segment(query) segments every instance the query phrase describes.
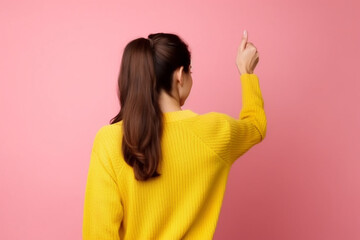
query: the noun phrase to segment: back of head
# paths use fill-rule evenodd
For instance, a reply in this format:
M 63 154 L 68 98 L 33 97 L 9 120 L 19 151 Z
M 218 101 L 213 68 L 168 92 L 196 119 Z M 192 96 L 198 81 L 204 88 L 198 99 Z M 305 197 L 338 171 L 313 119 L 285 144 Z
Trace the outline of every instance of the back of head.
M 162 88 L 171 96 L 173 74 L 176 69 L 182 66 L 184 67 L 184 72 L 188 73 L 191 59 L 191 55 L 186 44 L 179 36 L 169 33 L 158 33 L 148 35 L 148 39 L 144 38 L 137 38 L 128 43 L 124 50 L 118 80 L 118 91 L 120 103 L 120 110 L 118 114 L 110 120 L 111 125 L 122 120 L 123 131 L 122 152 L 126 163 L 133 167 L 136 180 L 146 180 L 160 175 L 156 172 L 158 164 L 162 157 L 161 150 L 161 141 L 163 126 L 163 117 L 159 103 L 159 95 Z

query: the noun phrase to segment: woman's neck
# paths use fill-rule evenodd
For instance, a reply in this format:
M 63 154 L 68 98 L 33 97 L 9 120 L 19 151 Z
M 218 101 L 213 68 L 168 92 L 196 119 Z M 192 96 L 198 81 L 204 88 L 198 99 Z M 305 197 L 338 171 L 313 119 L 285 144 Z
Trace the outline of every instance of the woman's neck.
M 179 100 L 175 97 L 170 96 L 170 95 L 163 90 L 161 90 L 159 98 L 159 103 L 161 110 L 163 113 L 168 112 L 178 111 L 182 110 L 180 106 Z

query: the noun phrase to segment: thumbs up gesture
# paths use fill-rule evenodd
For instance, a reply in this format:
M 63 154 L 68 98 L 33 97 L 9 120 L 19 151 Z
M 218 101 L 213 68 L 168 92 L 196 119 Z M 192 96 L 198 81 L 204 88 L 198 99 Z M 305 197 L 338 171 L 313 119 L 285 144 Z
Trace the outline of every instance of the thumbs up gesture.
M 236 64 L 238 68 L 240 75 L 243 74 L 247 73 L 252 74 L 259 60 L 259 55 L 255 46 L 250 42 L 248 42 L 248 35 L 246 30 L 244 30 L 244 31 L 240 45 L 238 49 L 236 60 Z

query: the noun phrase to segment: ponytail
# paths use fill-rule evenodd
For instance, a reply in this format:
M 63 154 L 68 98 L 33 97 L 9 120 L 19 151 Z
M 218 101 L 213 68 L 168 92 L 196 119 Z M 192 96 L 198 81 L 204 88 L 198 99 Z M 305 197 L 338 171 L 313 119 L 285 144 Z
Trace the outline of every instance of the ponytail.
M 160 88 L 170 93 L 171 89 L 172 74 L 175 69 L 182 65 L 189 66 L 190 62 L 190 55 L 185 44 L 175 35 L 169 34 L 162 34 L 164 36 L 172 37 L 178 40 L 177 44 L 182 44 L 182 48 L 172 44 L 166 45 L 162 49 L 161 56 L 157 56 L 155 52 L 156 38 L 159 34 L 150 34 L 149 39 L 139 38 L 132 41 L 125 47 L 122 59 L 118 81 L 118 93 L 121 107 L 120 112 L 109 122 L 112 124 L 122 120 L 123 133 L 122 142 L 122 151 L 124 159 L 128 165 L 133 167 L 135 178 L 138 180 L 144 181 L 152 177 L 161 176 L 157 171 L 158 163 L 162 158 L 161 143 L 161 139 L 163 131 L 163 117 L 159 103 Z M 183 50 L 185 45 L 186 53 L 185 64 L 181 64 L 179 56 L 185 56 L 175 51 Z M 157 42 L 161 45 L 161 39 Z

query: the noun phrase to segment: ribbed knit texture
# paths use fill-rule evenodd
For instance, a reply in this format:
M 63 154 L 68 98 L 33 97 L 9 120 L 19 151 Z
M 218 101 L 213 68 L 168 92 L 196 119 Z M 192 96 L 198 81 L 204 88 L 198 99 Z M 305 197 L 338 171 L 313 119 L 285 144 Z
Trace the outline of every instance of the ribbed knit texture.
M 121 151 L 122 131 L 122 121 L 101 127 L 94 139 L 88 172 L 85 196 L 82 235 L 84 240 L 107 240 L 130 239 L 135 240 L 162 239 L 166 240 L 179 239 L 212 239 L 214 234 L 220 212 L 230 167 L 239 157 L 264 138 L 266 133 L 266 119 L 263 99 L 260 89 L 258 77 L 254 74 L 242 74 L 240 78 L 242 85 L 242 101 L 243 105 L 238 120 L 224 114 L 213 112 L 201 115 L 188 110 L 164 113 L 164 131 L 162 141 L 163 160 L 159 163 L 158 172 L 162 175 L 144 182 L 135 180 L 133 168 L 124 161 Z

